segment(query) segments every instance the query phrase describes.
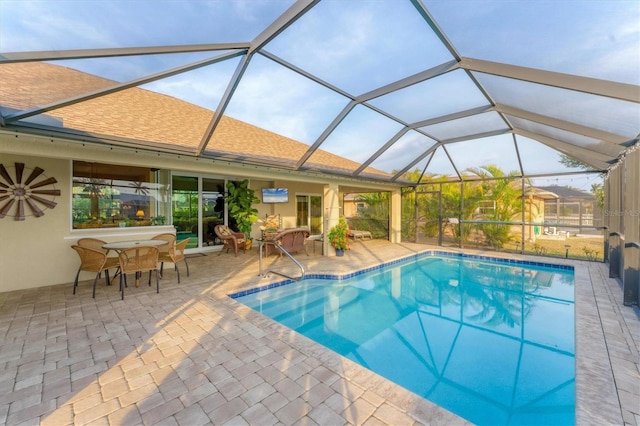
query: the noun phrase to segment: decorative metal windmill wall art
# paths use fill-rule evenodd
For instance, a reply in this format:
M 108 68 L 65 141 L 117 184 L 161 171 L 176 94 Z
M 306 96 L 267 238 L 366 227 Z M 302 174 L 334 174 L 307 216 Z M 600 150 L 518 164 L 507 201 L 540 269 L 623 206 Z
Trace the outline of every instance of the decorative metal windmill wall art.
M 36 167 L 33 169 L 26 168 L 24 163 L 14 163 L 14 167 L 8 166 L 0 165 L 0 219 L 9 216 L 13 216 L 15 220 L 22 221 L 28 216 L 32 215 L 36 217 L 40 217 L 44 215 L 43 207 L 53 209 L 58 204 L 54 201 L 56 197 L 61 195 L 60 190 L 55 188 L 57 181 L 55 178 L 46 176 L 42 168 Z M 25 214 L 25 203 L 29 208 L 31 214 Z M 28 176 L 23 183 L 23 178 L 28 172 Z M 13 169 L 13 173 L 9 172 Z

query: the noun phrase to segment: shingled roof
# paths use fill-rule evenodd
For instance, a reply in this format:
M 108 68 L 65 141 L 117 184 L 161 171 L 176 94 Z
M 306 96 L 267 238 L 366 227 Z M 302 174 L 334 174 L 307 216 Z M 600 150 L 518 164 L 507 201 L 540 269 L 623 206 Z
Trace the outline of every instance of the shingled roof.
M 117 143 L 118 140 L 137 141 L 144 147 L 152 146 L 159 150 L 178 147 L 195 155 L 207 128 L 215 112 L 170 96 L 135 87 L 127 89 L 48 111 L 46 115 L 51 118 L 67 131 L 82 133 L 104 141 Z M 65 67 L 41 62 L 4 64 L 0 69 L 0 107 L 4 109 L 19 110 L 41 107 L 50 103 L 115 86 L 117 82 Z M 309 149 L 308 145 L 227 116 L 223 116 L 204 153 L 209 158 L 221 158 L 244 162 L 248 161 L 291 168 Z M 332 172 L 348 173 L 357 169 L 361 164 L 319 149 L 306 164 L 304 168 Z M 389 177 L 386 173 L 369 167 L 366 174 Z M 51 125 L 54 121 L 37 120 L 36 116 L 29 121 Z
M 570 187 L 553 185 L 554 186 L 538 186 L 539 189 L 550 192 L 555 194 L 561 198 L 582 198 L 593 199 L 594 195 L 588 192 L 573 188 Z

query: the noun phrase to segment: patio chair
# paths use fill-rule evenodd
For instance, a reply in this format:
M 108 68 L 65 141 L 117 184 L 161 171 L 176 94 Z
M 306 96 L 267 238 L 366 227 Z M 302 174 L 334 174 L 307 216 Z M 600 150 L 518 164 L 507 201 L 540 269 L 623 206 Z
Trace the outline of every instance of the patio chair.
M 106 244 L 106 241 L 94 238 L 82 238 L 78 240 L 76 245 L 83 247 L 86 247 L 103 252 L 106 254 L 110 251 L 109 250 L 103 248 L 103 245 Z
M 191 238 L 186 238 L 178 243 L 173 245 L 169 248 L 168 252 L 160 252 L 158 260 L 161 264 L 160 269 L 160 276 L 163 277 L 163 268 L 164 262 L 173 263 L 177 276 L 178 283 L 180 283 L 180 275 L 177 263 L 183 260 L 186 266 L 187 276 L 189 276 L 189 267 L 187 262 L 185 256 L 184 252 L 188 243 Z
M 321 252 L 324 256 L 324 233 L 323 233 L 319 235 L 311 235 L 306 239 L 305 250 L 306 254 L 309 255 L 308 246 L 312 244 L 313 251 L 315 254 L 316 250 L 315 245 L 316 241 L 321 243 Z
M 166 241 L 166 244 L 159 246 L 157 246 L 159 250 L 159 257 L 168 256 L 170 249 L 175 245 L 176 239 L 176 235 L 172 233 L 161 233 L 151 238 L 154 240 L 162 240 Z
M 274 252 L 282 256 L 282 251 L 278 248 L 281 247 L 290 253 L 296 253 L 305 250 L 305 243 L 311 232 L 306 228 L 291 228 L 279 232 L 270 240 L 275 241 L 277 245 L 269 244 L 264 245 L 265 257 Z
M 140 246 L 122 250 L 119 254 L 120 273 L 120 284 L 121 298 L 124 299 L 124 289 L 126 285 L 126 273 L 136 273 L 136 287 L 138 283 L 138 276 L 143 272 L 149 271 L 149 287 L 151 284 L 151 274 L 155 270 L 157 293 L 159 293 L 159 286 L 158 267 L 159 251 L 157 247 L 147 246 Z
M 242 248 L 246 254 L 246 247 L 245 243 L 246 241 L 244 233 L 236 232 L 232 231 L 228 226 L 224 225 L 216 225 L 214 230 L 219 239 L 223 242 L 223 250 L 226 249 L 228 254 L 229 249 L 233 249 L 236 257 L 238 253 L 238 249 Z M 220 250 L 219 256 L 222 252 Z
M 83 247 L 86 247 L 103 252 L 108 256 L 111 249 L 106 249 L 103 247 L 107 242 L 99 239 L 86 237 L 87 238 L 81 238 L 77 241 L 76 245 Z M 101 278 L 101 273 L 99 273 L 97 278 Z M 115 278 L 117 274 L 117 270 L 113 276 Z M 115 267 L 119 268 L 117 261 Z M 117 256 L 114 256 L 113 259 L 117 259 Z M 109 264 L 113 263 L 111 260 Z M 114 266 L 110 266 L 111 269 Z M 110 283 L 107 284 L 110 285 Z
M 110 285 L 108 269 L 115 268 L 119 266 L 118 258 L 114 257 L 108 257 L 106 252 L 97 250 L 89 247 L 84 247 L 77 245 L 70 246 L 76 251 L 80 258 L 81 263 L 76 275 L 74 282 L 73 293 L 75 296 L 78 283 L 79 275 L 81 271 L 95 272 L 96 274 L 93 285 L 93 290 L 92 297 L 95 298 L 96 284 L 103 270 L 105 273 L 107 285 Z

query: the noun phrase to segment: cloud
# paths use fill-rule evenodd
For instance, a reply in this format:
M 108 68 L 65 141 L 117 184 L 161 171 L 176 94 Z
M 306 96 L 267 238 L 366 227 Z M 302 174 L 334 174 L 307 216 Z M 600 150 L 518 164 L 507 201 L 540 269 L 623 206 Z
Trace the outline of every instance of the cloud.
M 255 57 L 251 62 L 241 81 L 226 114 L 288 137 L 310 144 L 314 142 L 322 130 L 347 102 L 344 98 L 300 76 L 261 57 Z
M 82 10 L 82 2 L 32 2 L 14 2 L 10 1 L 2 4 L 2 29 L 0 33 L 1 47 L 3 51 L 21 51 L 113 47 L 116 43 L 109 30 L 106 22 L 101 25 L 96 25 L 87 19 L 78 19 L 87 13 L 98 13 L 103 16 L 109 16 L 108 2 L 91 2 L 92 6 L 98 4 L 101 10 Z M 73 10 L 72 6 L 78 6 L 80 10 Z

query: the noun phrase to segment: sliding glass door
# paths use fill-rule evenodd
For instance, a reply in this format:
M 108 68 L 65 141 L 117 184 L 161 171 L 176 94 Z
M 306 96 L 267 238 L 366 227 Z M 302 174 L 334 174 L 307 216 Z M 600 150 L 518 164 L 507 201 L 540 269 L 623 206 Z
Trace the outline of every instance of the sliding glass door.
M 305 227 L 310 229 L 311 235 L 319 235 L 323 233 L 322 219 L 322 197 L 318 195 L 296 195 L 296 227 Z
M 189 176 L 178 176 L 174 175 L 172 178 L 172 223 L 176 230 L 177 238 L 177 242 L 187 238 L 191 238 L 186 248 L 191 248 L 198 247 L 198 242 L 196 238 L 198 221 L 199 206 L 198 197 L 198 178 Z
M 180 241 L 186 238 L 190 238 L 187 248 L 194 248 L 212 246 L 222 243 L 215 238 L 214 226 L 225 222 L 225 213 L 223 196 L 225 181 L 221 179 L 207 178 L 195 176 L 172 175 L 172 224 L 176 228 L 177 240 Z
M 216 225 L 225 223 L 224 192 L 225 181 L 218 179 L 202 178 L 201 212 L 202 212 L 199 230 L 199 233 L 202 246 L 220 245 L 222 242 L 215 237 L 214 229 Z

